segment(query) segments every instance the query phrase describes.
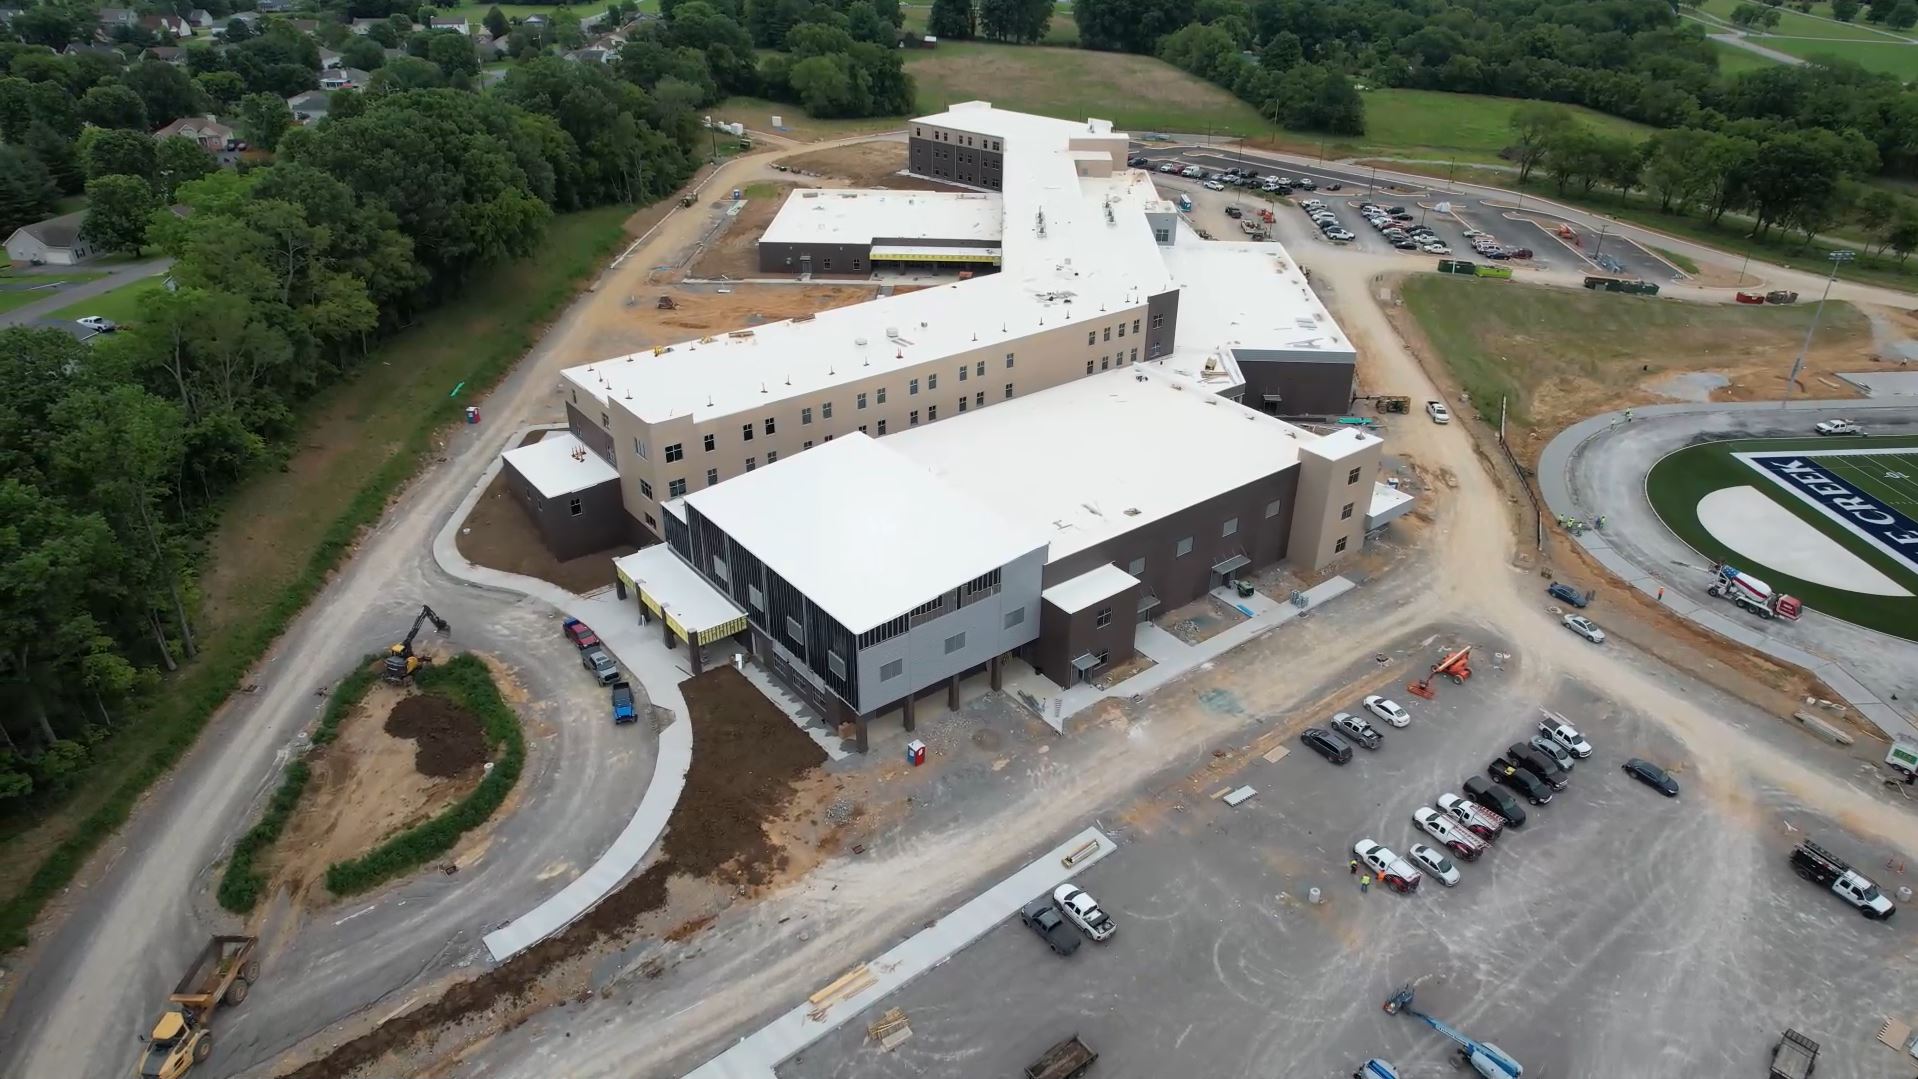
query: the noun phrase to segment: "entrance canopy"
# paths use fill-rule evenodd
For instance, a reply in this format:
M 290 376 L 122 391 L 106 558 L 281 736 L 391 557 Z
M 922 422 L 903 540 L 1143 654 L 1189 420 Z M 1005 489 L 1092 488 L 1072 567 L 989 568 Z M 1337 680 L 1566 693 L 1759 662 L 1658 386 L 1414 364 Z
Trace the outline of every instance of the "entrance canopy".
M 613 560 L 619 578 L 638 593 L 640 602 L 682 639 L 701 644 L 727 637 L 746 629 L 747 615 L 728 598 L 699 576 L 664 543 Z
M 1249 566 L 1250 562 L 1249 558 L 1242 553 L 1228 558 L 1214 565 L 1212 571 L 1219 574 L 1229 574 Z

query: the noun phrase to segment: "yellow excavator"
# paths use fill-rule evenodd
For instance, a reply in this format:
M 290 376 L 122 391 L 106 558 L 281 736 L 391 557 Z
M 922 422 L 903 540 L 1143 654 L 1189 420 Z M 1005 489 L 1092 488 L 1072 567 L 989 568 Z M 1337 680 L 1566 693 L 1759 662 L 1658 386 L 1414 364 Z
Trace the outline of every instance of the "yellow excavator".
M 133 1071 L 141 1079 L 178 1079 L 210 1056 L 213 1046 L 210 1022 L 220 1004 L 239 1005 L 260 973 L 260 961 L 255 957 L 258 941 L 254 936 L 213 936 L 169 997 L 168 1009 L 161 1014 L 145 1041 L 146 1047 Z
M 414 653 L 413 644 L 423 625 L 430 620 L 438 631 L 443 634 L 450 631 L 449 623 L 435 613 L 431 607 L 423 605 L 410 630 L 403 640 L 391 646 L 385 659 L 384 677 L 389 683 L 402 683 L 413 676 L 420 668 L 430 662 L 430 657 Z

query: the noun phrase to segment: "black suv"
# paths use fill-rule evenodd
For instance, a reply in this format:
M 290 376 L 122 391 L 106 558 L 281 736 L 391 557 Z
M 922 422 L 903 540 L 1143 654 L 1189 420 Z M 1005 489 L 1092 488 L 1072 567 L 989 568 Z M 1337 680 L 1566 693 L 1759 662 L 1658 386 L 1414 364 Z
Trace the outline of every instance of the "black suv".
M 1301 740 L 1310 748 L 1334 764 L 1343 765 L 1351 760 L 1353 753 L 1351 745 L 1334 733 L 1322 727 L 1309 727 L 1301 734 Z
M 1025 906 L 1020 913 L 1021 920 L 1045 941 L 1049 948 L 1057 955 L 1068 956 L 1076 951 L 1081 941 L 1080 934 L 1071 927 L 1057 909 L 1047 899 L 1042 897 Z
M 1555 791 L 1562 791 L 1568 786 L 1569 774 L 1535 748 L 1522 743 L 1515 743 L 1508 747 L 1506 759 L 1523 767 Z
M 1462 785 L 1463 792 L 1467 798 L 1505 818 L 1509 825 L 1522 828 L 1526 820 L 1526 813 L 1522 805 L 1509 794 L 1484 778 L 1475 776 L 1466 778 Z
M 1488 767 L 1488 773 L 1491 777 L 1516 791 L 1534 806 L 1547 805 L 1552 799 L 1552 792 L 1547 785 L 1522 766 L 1501 758 L 1494 759 Z

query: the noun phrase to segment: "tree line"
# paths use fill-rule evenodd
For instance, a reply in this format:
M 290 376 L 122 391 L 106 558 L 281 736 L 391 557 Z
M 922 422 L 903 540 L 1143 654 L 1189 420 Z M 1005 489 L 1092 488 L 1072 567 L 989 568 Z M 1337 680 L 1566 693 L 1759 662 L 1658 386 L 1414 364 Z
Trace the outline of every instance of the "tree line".
M 290 452 L 299 406 L 321 388 L 359 372 L 373 343 L 458 293 L 473 273 L 531 253 L 552 213 L 611 203 L 646 203 L 672 192 L 693 173 L 702 132 L 689 102 L 656 95 L 621 76 L 620 68 L 544 57 L 515 66 L 495 91 L 482 94 L 444 87 L 341 92 L 325 121 L 276 131 L 272 163 L 220 171 L 197 145 L 121 128 L 85 128 L 72 149 L 95 201 L 88 220 L 110 221 L 114 244 L 160 251 L 175 258 L 166 288 L 156 288 L 135 331 L 79 342 L 60 330 L 0 330 L 0 350 L 13 364 L 0 394 L 0 807 L 18 809 L 57 795 L 80 780 L 93 747 L 138 715 L 138 703 L 196 651 L 196 574 L 205 538 L 233 487 Z

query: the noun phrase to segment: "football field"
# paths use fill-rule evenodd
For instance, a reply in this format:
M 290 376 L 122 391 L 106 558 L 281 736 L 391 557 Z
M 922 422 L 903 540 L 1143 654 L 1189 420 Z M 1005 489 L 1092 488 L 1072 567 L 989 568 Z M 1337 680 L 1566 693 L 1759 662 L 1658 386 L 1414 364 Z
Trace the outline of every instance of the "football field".
M 1666 455 L 1646 475 L 1646 495 L 1665 525 L 1708 562 L 1726 561 L 1805 601 L 1811 609 L 1907 639 L 1918 640 L 1918 439 L 1751 439 L 1696 444 Z

